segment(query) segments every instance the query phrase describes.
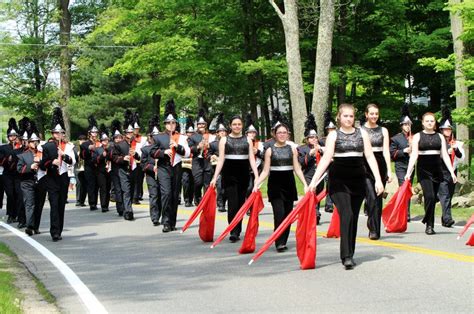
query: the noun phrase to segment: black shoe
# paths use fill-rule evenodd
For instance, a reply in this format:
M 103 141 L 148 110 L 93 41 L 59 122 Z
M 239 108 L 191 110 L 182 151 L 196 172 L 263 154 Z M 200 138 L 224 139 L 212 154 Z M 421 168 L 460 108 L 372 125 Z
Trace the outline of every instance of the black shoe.
M 87 206 L 83 203 L 77 202 L 75 206 L 78 207 L 84 207 Z
M 171 231 L 171 227 L 168 225 L 164 225 L 162 231 L 163 233 L 167 233 Z
M 124 213 L 122 212 L 124 211 L 118 211 L 119 218 L 120 217 L 122 217 Z
M 13 217 L 9 216 L 8 215 L 7 223 L 9 224 L 13 223 L 13 219 L 14 221 Z
M 226 211 L 225 207 L 219 207 L 218 210 L 220 212 L 226 212 Z
M 240 240 L 240 237 L 236 235 L 231 235 L 229 238 L 230 242 L 233 243 L 234 243 Z
M 317 225 L 321 225 L 320 220 L 321 216 L 317 216 Z
M 32 229 L 28 227 L 25 229 L 25 232 L 27 235 L 32 236 L 34 233 L 33 229 Z
M 194 202 L 195 206 L 198 206 L 201 201 L 201 198 L 197 199 L 196 198 Z
M 54 234 L 56 235 L 52 235 L 52 241 L 54 242 L 58 242 L 56 241 L 62 240 L 62 237 L 60 235 Z
M 372 231 L 370 231 L 368 236 L 370 240 L 378 240 L 380 237 L 376 232 Z
M 288 250 L 287 246 L 283 244 L 281 244 L 276 247 L 277 252 L 282 253 L 280 252 L 284 252 Z
M 436 233 L 433 228 L 434 227 L 428 226 L 427 225 L 425 232 L 427 235 L 432 235 L 436 234 Z
M 138 205 L 140 205 L 141 204 L 138 199 L 134 200 L 133 199 L 133 204 Z
M 91 206 L 90 209 L 92 211 L 94 211 L 98 209 L 97 206 Z
M 356 264 L 354 262 L 352 258 L 345 258 L 342 263 L 344 266 L 346 270 L 350 270 L 353 269 Z
M 110 202 L 111 202 L 115 203 L 116 201 L 116 199 L 114 198 L 110 198 Z
M 177 228 L 173 226 L 174 227 L 170 227 L 170 231 L 177 231 Z
M 411 219 L 409 215 L 407 218 L 407 222 L 411 222 Z
M 102 210 L 102 213 L 108 212 L 110 210 L 107 208 L 102 208 L 101 212 Z
M 325 209 L 325 212 L 330 213 L 334 212 L 333 211 L 333 208 L 331 207 L 325 207 L 324 211 Z
M 456 222 L 452 219 L 449 220 L 445 222 L 442 222 L 442 226 L 444 227 L 451 228 L 455 223 Z
M 190 201 L 186 201 L 185 203 L 185 207 L 192 207 L 193 206 L 191 202 Z
M 41 234 L 40 230 L 38 229 L 34 229 L 34 234 L 37 234 L 35 235 L 40 234 Z
M 128 213 L 124 213 L 124 219 L 127 220 L 132 221 L 134 220 L 134 216 L 132 212 L 126 212 Z
M 141 195 L 138 199 L 139 201 L 143 201 L 143 197 Z
M 17 227 L 20 229 L 22 229 L 26 227 L 26 223 L 19 223 Z
M 153 222 L 152 220 L 153 225 L 155 226 L 159 226 L 161 224 L 158 220 L 154 220 Z

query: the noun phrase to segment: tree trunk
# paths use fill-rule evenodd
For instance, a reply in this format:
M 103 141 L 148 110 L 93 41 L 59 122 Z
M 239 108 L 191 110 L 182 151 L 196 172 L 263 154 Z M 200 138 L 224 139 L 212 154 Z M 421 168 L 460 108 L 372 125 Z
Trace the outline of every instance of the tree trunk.
M 461 109 L 468 108 L 469 101 L 468 98 L 468 88 L 466 84 L 466 78 L 462 70 L 462 63 L 464 55 L 464 45 L 460 37 L 463 31 L 463 27 L 462 18 L 458 12 L 451 11 L 450 15 L 451 25 L 451 30 L 454 43 L 455 65 L 455 80 L 456 102 L 456 108 Z M 456 133 L 457 138 L 467 144 L 469 140 L 469 129 L 467 125 L 457 124 Z M 466 144 L 464 147 L 466 156 L 464 163 L 470 166 L 471 154 L 470 145 Z M 469 178 L 469 167 L 462 171 L 462 175 Z M 461 0 L 451 0 L 449 4 L 458 4 L 462 2 Z
M 158 121 L 161 121 L 160 116 L 160 112 L 161 98 L 162 98 L 161 94 L 155 93 L 153 93 L 152 98 L 152 113 L 158 115 Z
M 329 85 L 332 51 L 332 45 L 335 16 L 335 0 L 321 0 L 320 5 L 320 16 L 318 30 L 318 37 L 316 59 L 316 65 L 314 83 L 312 110 L 315 115 L 317 125 L 323 126 L 324 122 L 324 110 L 328 107 Z
M 301 143 L 304 136 L 304 124 L 306 116 L 306 105 L 303 84 L 299 39 L 298 5 L 296 0 L 284 0 L 284 15 L 273 0 L 269 0 L 282 22 L 285 36 L 286 52 L 286 58 L 288 69 L 288 78 L 292 119 L 294 134 L 294 141 L 297 143 Z
M 58 0 L 59 20 L 59 30 L 60 28 L 59 41 L 61 46 L 60 59 L 60 96 L 59 103 L 63 110 L 64 122 L 66 130 L 66 137 L 70 140 L 70 122 L 68 110 L 69 101 L 71 93 L 71 55 L 69 47 L 71 33 L 70 35 L 71 27 L 71 15 L 69 9 L 69 0 Z

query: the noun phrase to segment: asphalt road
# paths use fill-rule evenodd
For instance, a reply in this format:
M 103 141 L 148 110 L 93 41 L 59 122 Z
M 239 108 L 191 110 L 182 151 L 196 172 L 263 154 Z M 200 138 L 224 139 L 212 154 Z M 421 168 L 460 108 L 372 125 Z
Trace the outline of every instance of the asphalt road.
M 183 234 L 176 232 L 164 234 L 161 226 L 154 227 L 149 218 L 147 202 L 135 207 L 135 222 L 126 221 L 116 215 L 114 207 L 109 213 L 90 212 L 88 208 L 78 208 L 68 203 L 62 242 L 53 243 L 49 235 L 49 209 L 45 208 L 41 227 L 42 235 L 32 236 L 68 265 L 79 277 L 110 313 L 139 312 L 354 312 L 474 312 L 474 249 L 465 245 L 467 236 L 458 241 L 456 235 L 460 229 L 436 226 L 437 235 L 430 236 L 424 235 L 424 225 L 418 222 L 410 223 L 405 234 L 383 234 L 380 241 L 367 240 L 366 218 L 361 216 L 359 222 L 359 236 L 355 253 L 356 269 L 349 271 L 344 270 L 339 260 L 339 240 L 320 237 L 329 226 L 330 214 L 323 213 L 322 226 L 318 226 L 318 239 L 316 269 L 301 271 L 296 257 L 294 233 L 290 235 L 288 252 L 277 254 L 273 246 L 252 266 L 247 265 L 252 256 L 237 254 L 240 243 L 232 244 L 226 239 L 213 250 L 198 239 L 196 223 Z M 88 312 L 86 308 L 70 285 L 53 265 L 23 240 L 4 228 L 0 228 L 0 241 L 5 242 L 16 252 L 32 273 L 36 275 L 57 298 L 59 307 L 65 312 L 74 313 Z M 271 235 L 273 218 L 270 207 L 266 207 L 261 215 L 260 231 L 257 238 L 257 249 Z M 217 213 L 216 236 L 227 226 L 225 214 Z M 178 217 L 178 227 L 184 224 L 193 208 L 181 208 Z

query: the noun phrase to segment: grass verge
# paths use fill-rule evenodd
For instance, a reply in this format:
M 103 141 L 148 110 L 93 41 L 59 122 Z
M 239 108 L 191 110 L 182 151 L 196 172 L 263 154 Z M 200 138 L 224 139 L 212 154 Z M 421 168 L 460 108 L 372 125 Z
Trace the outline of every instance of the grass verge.
M 7 263 L 4 257 L 6 255 L 15 258 L 15 254 L 4 244 L 0 242 L 0 313 L 21 313 L 20 305 L 19 290 L 14 286 L 15 276 L 7 269 L 10 267 Z

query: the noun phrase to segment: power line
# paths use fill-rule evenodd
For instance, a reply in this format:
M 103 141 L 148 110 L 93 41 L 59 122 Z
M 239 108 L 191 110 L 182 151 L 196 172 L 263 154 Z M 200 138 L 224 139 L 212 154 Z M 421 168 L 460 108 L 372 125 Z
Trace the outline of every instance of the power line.
M 81 46 L 71 45 L 51 44 L 37 44 L 17 43 L 0 43 L 0 46 L 39 46 L 47 48 L 50 47 L 57 47 L 84 48 L 125 48 L 129 49 L 130 48 L 135 48 L 139 46 L 116 45 L 101 45 Z

